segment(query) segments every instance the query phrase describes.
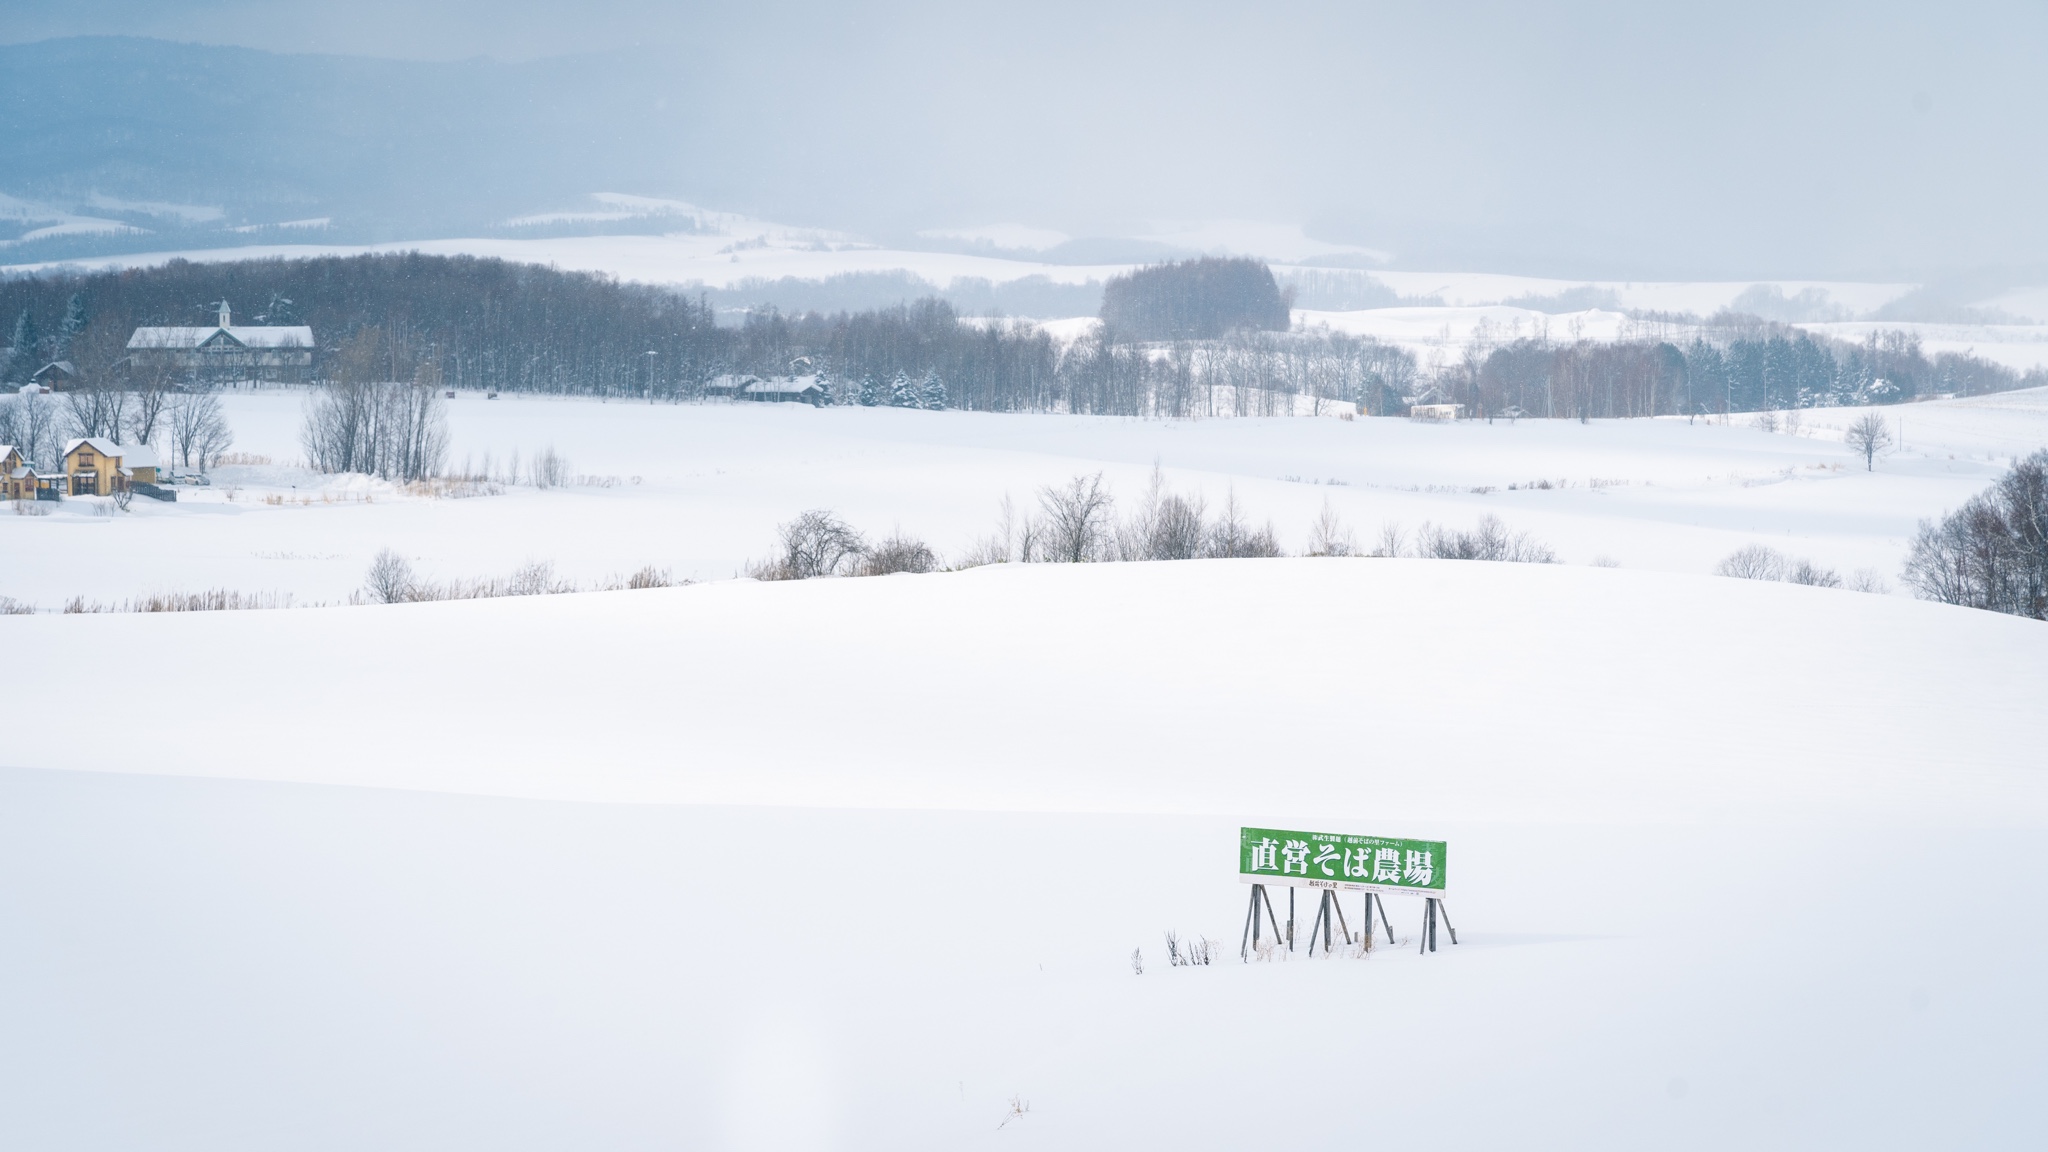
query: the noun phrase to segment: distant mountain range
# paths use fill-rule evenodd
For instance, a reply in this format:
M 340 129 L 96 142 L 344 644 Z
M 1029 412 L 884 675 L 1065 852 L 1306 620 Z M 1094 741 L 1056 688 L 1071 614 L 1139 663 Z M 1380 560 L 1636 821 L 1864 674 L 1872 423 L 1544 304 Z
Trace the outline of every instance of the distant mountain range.
M 632 230 L 625 221 L 508 225 L 506 220 L 579 200 L 594 187 L 668 188 L 689 175 L 688 149 L 653 146 L 644 69 L 586 58 L 561 58 L 516 64 L 491 62 L 419 63 L 332 56 L 296 55 L 125 38 L 77 38 L 0 48 L 0 243 L 0 262 L 13 263 L 116 252 L 304 239 L 359 242 L 492 231 L 529 235 L 582 229 Z

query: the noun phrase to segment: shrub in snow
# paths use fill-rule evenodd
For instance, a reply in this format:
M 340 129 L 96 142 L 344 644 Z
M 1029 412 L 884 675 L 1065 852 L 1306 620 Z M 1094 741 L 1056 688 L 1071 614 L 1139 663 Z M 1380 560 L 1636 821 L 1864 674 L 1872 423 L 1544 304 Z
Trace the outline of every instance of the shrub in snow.
M 858 567 L 860 574 L 870 576 L 888 575 L 895 573 L 929 573 L 937 570 L 939 566 L 936 555 L 925 542 L 898 533 L 870 547 L 860 559 Z
M 1715 569 L 1715 574 L 1738 578 L 1760 580 L 1780 580 L 1786 570 L 1786 558 L 1774 549 L 1758 544 L 1753 544 L 1740 549 L 1723 560 Z
M 806 579 L 843 574 L 867 554 L 868 546 L 861 534 L 828 511 L 813 509 L 778 527 L 781 549 L 779 556 L 752 569 L 749 574 L 764 580 Z
M 641 589 L 669 587 L 673 585 L 673 579 L 669 569 L 658 569 L 652 565 L 648 565 L 629 576 L 625 582 L 625 587 L 629 589 Z
M 1270 558 L 1284 555 L 1270 522 L 1260 527 L 1252 526 L 1241 510 L 1235 497 L 1234 488 L 1226 493 L 1226 499 L 1217 519 L 1210 527 L 1203 551 L 1204 556 L 1210 558 Z
M 410 564 L 392 549 L 386 548 L 377 553 L 367 574 L 365 590 L 373 602 L 386 604 L 403 602 L 412 599 L 417 582 Z
M 1421 558 L 1478 560 L 1529 563 L 1557 563 L 1554 552 L 1528 534 L 1509 530 L 1498 517 L 1488 514 L 1479 520 L 1473 531 L 1466 532 L 1440 527 L 1426 522 L 1418 529 L 1414 554 Z
M 1786 582 L 1811 586 L 1835 588 L 1844 585 L 1841 577 L 1834 570 L 1822 567 L 1804 558 L 1792 559 L 1762 544 L 1752 544 L 1739 550 L 1723 560 L 1715 569 L 1715 574 L 1745 579 Z

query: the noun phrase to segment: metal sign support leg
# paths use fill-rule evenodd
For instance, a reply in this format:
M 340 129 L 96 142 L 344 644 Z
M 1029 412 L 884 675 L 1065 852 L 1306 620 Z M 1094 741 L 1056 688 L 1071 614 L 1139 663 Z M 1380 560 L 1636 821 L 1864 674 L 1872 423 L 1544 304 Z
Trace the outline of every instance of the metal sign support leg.
M 1250 886 L 1250 898 L 1247 918 L 1241 939 L 1240 957 L 1247 961 L 1256 943 L 1258 928 L 1259 901 L 1261 886 L 1255 884 Z
M 1272 924 L 1276 943 L 1281 937 L 1282 933 L 1264 885 L 1254 884 L 1251 889 L 1245 933 L 1241 941 L 1241 960 L 1248 960 L 1250 955 L 1257 950 L 1261 938 L 1260 911 L 1263 903 L 1267 921 Z
M 1377 904 L 1381 923 L 1384 927 L 1388 943 L 1393 944 L 1396 940 L 1395 933 L 1387 916 L 1382 898 L 1375 892 L 1367 891 L 1366 920 L 1366 932 L 1370 935 L 1373 906 Z
M 1441 900 L 1430 896 L 1425 902 L 1424 926 L 1421 934 L 1422 938 L 1418 948 L 1419 952 L 1437 952 L 1437 924 L 1440 918 L 1448 929 L 1450 924 L 1447 916 L 1444 912 Z M 1451 943 L 1457 944 L 1455 929 L 1450 928 Z

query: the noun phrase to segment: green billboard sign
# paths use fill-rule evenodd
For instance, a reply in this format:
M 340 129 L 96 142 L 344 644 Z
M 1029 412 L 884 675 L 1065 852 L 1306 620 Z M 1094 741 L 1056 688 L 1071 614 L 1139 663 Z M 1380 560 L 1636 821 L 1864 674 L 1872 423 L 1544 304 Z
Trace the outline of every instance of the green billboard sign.
M 1436 897 L 1446 893 L 1446 842 L 1242 827 L 1239 868 L 1242 882 L 1348 890 L 1405 891 Z

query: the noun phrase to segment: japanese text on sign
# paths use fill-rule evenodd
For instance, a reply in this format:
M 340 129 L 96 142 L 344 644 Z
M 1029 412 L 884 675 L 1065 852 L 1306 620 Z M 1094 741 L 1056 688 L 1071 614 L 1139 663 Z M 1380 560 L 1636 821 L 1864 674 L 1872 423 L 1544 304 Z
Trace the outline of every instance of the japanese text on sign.
M 1440 896 L 1446 889 L 1446 842 L 1242 827 L 1239 872 L 1245 882 L 1346 889 L 1414 890 Z

